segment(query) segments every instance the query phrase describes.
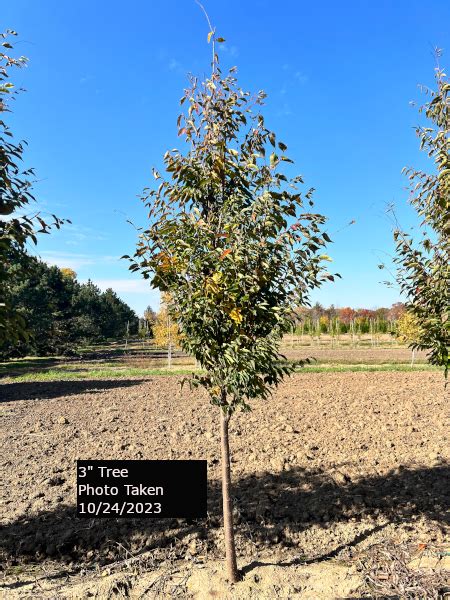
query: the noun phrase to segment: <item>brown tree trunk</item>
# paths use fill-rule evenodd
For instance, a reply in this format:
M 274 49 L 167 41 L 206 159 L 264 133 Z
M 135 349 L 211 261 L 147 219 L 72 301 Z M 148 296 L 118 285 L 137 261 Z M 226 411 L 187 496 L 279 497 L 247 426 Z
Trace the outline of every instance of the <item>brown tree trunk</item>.
M 230 583 L 235 583 L 239 580 L 239 576 L 237 566 L 233 524 L 233 517 L 231 495 L 230 459 L 229 448 L 228 426 L 230 415 L 221 410 L 221 444 L 222 466 L 222 489 L 223 507 L 224 529 L 227 575 Z

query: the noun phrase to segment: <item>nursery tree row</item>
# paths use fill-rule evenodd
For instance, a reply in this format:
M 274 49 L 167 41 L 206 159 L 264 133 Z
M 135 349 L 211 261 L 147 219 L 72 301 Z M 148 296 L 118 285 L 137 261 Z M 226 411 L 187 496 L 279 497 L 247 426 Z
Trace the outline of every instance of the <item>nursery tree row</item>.
M 405 306 L 401 303 L 395 303 L 390 308 L 382 307 L 374 310 L 363 308 L 353 308 L 349 307 L 337 308 L 332 305 L 328 308 L 324 308 L 319 302 L 311 307 L 300 307 L 296 310 L 295 321 L 297 333 L 314 334 L 322 333 L 327 334 L 343 334 L 352 332 L 362 334 L 371 333 L 378 334 L 395 332 L 395 324 L 405 311 Z

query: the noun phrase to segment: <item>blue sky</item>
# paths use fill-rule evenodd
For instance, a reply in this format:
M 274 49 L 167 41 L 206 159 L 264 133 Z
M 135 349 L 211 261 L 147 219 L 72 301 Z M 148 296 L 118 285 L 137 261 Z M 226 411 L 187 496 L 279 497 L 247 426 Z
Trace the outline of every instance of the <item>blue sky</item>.
M 322 1 L 287 0 L 276 4 L 268 0 L 203 0 L 218 33 L 227 39 L 221 53 L 222 67 L 237 65 L 240 85 L 254 92 L 264 88 L 268 95 L 264 111 L 267 125 L 288 145 L 298 173 L 303 174 L 306 185 L 315 187 L 316 208 L 329 217 L 328 230 L 334 241 L 328 251 L 343 279 L 314 292 L 311 298 L 326 305 L 378 307 L 400 300 L 398 292 L 379 283 L 385 276 L 376 267 L 393 249 L 390 221 L 385 206 L 394 201 L 400 222 L 406 227 L 414 225 L 414 216 L 407 205 L 406 179 L 401 173 L 402 166 L 432 167 L 420 152 L 413 128 L 420 118 L 409 101 L 421 99 L 417 84 L 433 85 L 433 46 L 444 48 L 443 65 L 450 63 L 450 2 L 444 0 Z M 37 252 L 47 262 L 76 269 L 80 281 L 90 278 L 102 288 L 112 287 L 140 314 L 149 303 L 156 309 L 159 295 L 117 258 L 133 251 L 137 235 L 127 219 L 144 226 L 145 212 L 138 197 L 144 187 L 152 184 L 151 166 L 160 167 L 163 152 L 178 145 L 176 118 L 188 71 L 200 76 L 209 73 L 210 49 L 206 41 L 208 30 L 203 14 L 193 0 L 107 0 L 64 2 L 53 0 L 17 0 L 2 5 L 1 29 L 12 28 L 20 33 L 15 50 L 31 59 L 27 69 L 15 73 L 15 84 L 28 89 L 16 101 L 8 121 L 16 136 L 27 140 L 26 165 L 35 167 L 38 180 L 34 190 L 42 209 L 71 219 L 73 224 L 49 236 L 41 236 Z

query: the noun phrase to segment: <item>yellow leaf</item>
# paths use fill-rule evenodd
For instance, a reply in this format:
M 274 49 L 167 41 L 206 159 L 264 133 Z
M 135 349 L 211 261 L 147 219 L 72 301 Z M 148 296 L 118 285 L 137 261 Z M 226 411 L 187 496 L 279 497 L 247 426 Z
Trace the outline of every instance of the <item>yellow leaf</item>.
M 239 324 L 242 322 L 243 318 L 243 317 L 240 310 L 238 308 L 234 308 L 230 311 L 229 315 L 232 320 L 236 323 Z
M 222 280 L 223 276 L 221 272 L 215 272 L 212 277 L 208 278 L 206 281 L 206 288 L 207 292 L 209 292 L 214 295 L 218 295 L 220 291 L 219 286 L 219 285 Z

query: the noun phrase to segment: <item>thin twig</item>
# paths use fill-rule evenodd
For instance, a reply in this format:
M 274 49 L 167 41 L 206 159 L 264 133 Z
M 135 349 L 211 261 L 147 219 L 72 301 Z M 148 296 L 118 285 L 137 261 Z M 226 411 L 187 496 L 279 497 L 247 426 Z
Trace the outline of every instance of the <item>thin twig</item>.
M 212 33 L 212 74 L 214 74 L 215 70 L 215 29 L 212 25 L 209 17 L 204 7 L 199 1 L 200 0 L 195 0 L 196 4 L 200 7 L 206 18 L 209 28 L 209 33 Z

